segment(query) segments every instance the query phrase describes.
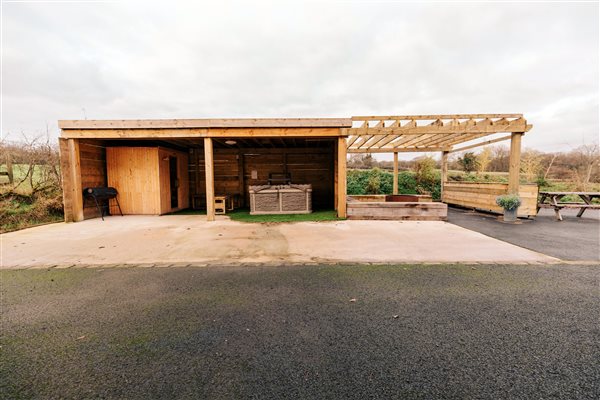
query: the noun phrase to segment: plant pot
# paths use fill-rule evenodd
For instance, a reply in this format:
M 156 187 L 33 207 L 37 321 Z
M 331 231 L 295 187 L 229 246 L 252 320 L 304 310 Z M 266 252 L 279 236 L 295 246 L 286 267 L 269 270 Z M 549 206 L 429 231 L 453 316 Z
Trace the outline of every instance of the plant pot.
M 505 208 L 504 212 L 503 217 L 504 222 L 516 222 L 517 220 L 517 209 L 510 210 L 506 210 Z

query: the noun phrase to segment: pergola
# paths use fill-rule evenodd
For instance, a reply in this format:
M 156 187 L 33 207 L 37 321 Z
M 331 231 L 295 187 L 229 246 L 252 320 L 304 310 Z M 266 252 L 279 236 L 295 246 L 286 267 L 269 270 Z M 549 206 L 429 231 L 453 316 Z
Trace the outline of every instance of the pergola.
M 521 144 L 522 135 L 533 127 L 520 114 L 457 114 L 453 115 L 413 115 L 391 116 L 364 116 L 352 117 L 353 124 L 352 128 L 344 128 L 343 132 L 347 137 L 347 153 L 394 153 L 394 180 L 393 193 L 398 194 L 398 152 L 442 152 L 442 186 L 447 178 L 447 162 L 449 153 L 462 151 L 506 140 L 511 140 L 508 193 L 518 193 Z M 490 138 L 490 136 L 507 132 L 509 135 Z M 464 146 L 454 147 L 464 143 Z

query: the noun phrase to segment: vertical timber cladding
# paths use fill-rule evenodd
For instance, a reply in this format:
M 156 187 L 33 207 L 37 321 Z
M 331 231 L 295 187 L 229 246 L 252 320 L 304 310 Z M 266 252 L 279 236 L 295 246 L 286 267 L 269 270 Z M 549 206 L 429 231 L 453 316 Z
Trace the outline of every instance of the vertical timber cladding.
M 214 148 L 214 175 L 215 195 L 239 195 L 244 207 L 249 207 L 248 186 L 253 185 L 264 185 L 268 183 L 269 173 L 291 173 L 292 183 L 313 185 L 313 209 L 334 209 L 334 142 L 330 142 L 328 147 L 302 148 L 244 148 L 236 149 Z M 194 149 L 190 156 L 191 193 L 197 197 L 196 208 L 203 208 L 205 204 L 205 190 L 204 157 L 203 149 Z
M 157 215 L 161 213 L 158 147 L 108 147 L 106 152 L 108 185 L 117 189 L 119 202 L 123 214 L 142 214 Z M 110 200 L 110 208 L 111 214 L 118 214 L 118 208 L 115 200 Z
M 71 164 L 69 159 L 68 140 L 63 138 L 59 138 L 60 167 L 63 193 L 64 218 L 65 222 L 73 222 L 73 199 L 71 175 Z
M 159 215 L 187 208 L 189 203 L 188 162 L 188 157 L 186 153 L 160 147 L 109 147 L 106 149 L 107 179 L 108 185 L 116 188 L 119 192 L 118 198 L 123 214 L 136 214 Z M 177 171 L 178 187 L 177 191 L 178 207 L 171 207 L 169 157 L 177 157 Z M 111 214 L 118 214 L 118 209 L 115 200 L 110 200 L 110 206 Z
M 103 187 L 107 186 L 106 155 L 106 147 L 104 142 L 100 140 L 80 140 L 79 149 L 80 153 L 81 173 L 81 182 L 82 188 L 93 187 Z M 93 200 L 89 199 L 84 199 L 83 208 L 84 219 L 99 217 L 100 214 Z

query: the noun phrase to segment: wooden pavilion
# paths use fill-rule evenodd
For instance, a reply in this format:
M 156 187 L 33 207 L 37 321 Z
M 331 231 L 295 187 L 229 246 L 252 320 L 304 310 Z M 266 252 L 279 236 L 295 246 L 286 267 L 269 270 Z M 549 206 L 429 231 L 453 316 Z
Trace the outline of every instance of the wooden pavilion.
M 96 206 L 84 199 L 82 192 L 85 187 L 118 186 L 121 205 L 125 214 L 164 214 L 190 207 L 206 209 L 209 222 L 215 219 L 215 195 L 229 196 L 243 206 L 248 204 L 248 186 L 266 184 L 269 173 L 289 173 L 297 183 L 307 183 L 313 185 L 313 201 L 317 208 L 334 208 L 340 217 L 346 217 L 346 167 L 347 153 L 394 153 L 394 194 L 398 192 L 398 152 L 441 152 L 443 200 L 477 208 L 482 193 L 453 187 L 447 181 L 448 154 L 506 140 L 511 140 L 509 180 L 507 187 L 499 192 L 519 193 L 519 167 L 522 135 L 531 129 L 521 114 L 462 114 L 453 115 L 375 116 L 346 118 L 290 119 L 206 119 L 138 120 L 59 120 L 61 136 L 59 140 L 66 221 L 78 221 L 99 216 Z M 496 137 L 501 132 L 509 135 Z

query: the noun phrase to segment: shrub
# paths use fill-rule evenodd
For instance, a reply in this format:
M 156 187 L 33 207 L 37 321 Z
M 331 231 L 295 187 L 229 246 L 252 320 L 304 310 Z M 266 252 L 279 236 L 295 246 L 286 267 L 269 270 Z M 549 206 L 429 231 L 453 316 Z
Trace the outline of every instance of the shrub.
M 521 200 L 520 199 L 517 195 L 512 194 L 510 195 L 506 195 L 498 196 L 496 199 L 496 203 L 504 209 L 510 211 L 517 209 L 521 204 Z
M 463 170 L 468 173 L 476 171 L 479 167 L 479 162 L 476 155 L 472 152 L 466 152 L 462 157 L 458 158 L 458 160 L 457 161 Z
M 418 184 L 421 185 L 428 186 L 435 182 L 435 170 L 436 164 L 434 159 L 430 157 L 423 157 L 415 162 L 415 177 Z
M 347 191 L 348 195 L 380 194 L 391 194 L 393 189 L 393 173 L 375 168 L 371 170 L 349 170 L 347 174 Z M 423 179 L 418 183 L 416 174 L 410 171 L 403 171 L 398 173 L 398 194 L 413 194 L 426 193 L 431 194 L 434 199 L 440 199 L 440 175 L 437 171 L 433 171 L 433 176 L 428 179 Z
M 368 179 L 365 191 L 366 194 L 380 194 L 381 190 L 381 183 L 380 179 L 378 175 L 371 175 Z

